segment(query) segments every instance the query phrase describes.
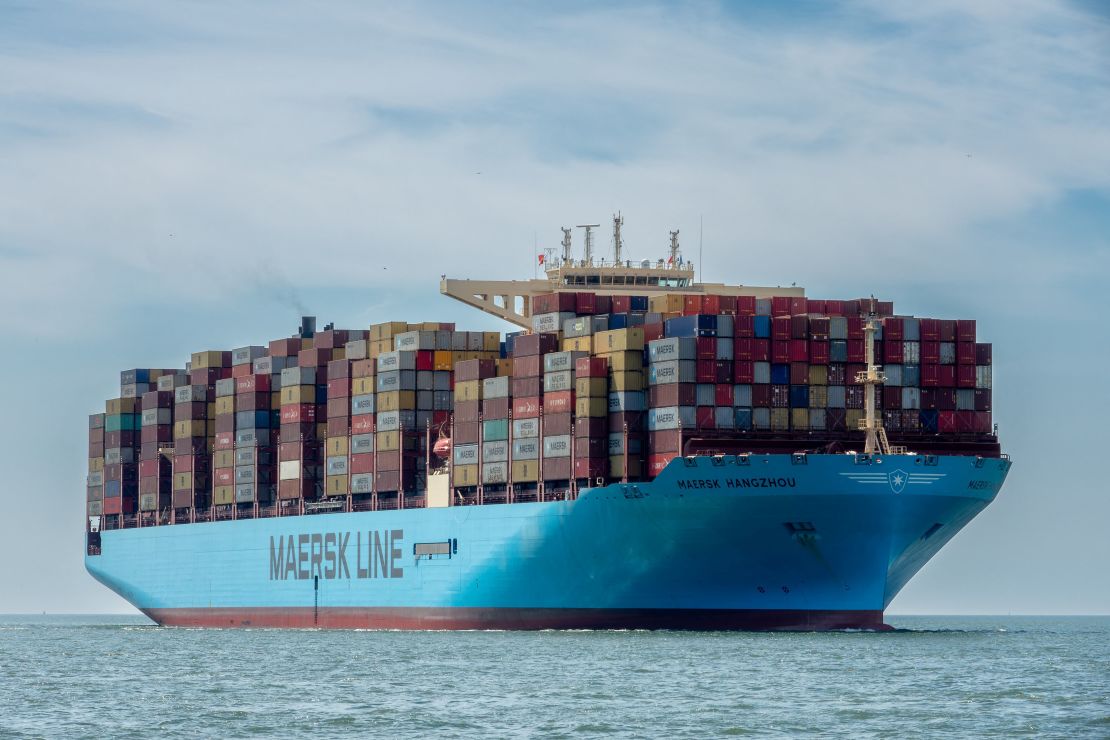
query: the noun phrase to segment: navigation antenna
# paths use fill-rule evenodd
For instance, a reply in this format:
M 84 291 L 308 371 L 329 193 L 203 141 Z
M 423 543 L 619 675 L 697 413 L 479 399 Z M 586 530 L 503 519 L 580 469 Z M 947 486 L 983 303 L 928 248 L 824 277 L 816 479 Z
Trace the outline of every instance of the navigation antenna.
M 592 265 L 592 254 L 593 240 L 592 229 L 595 228 L 600 227 L 600 224 L 588 224 L 586 225 L 578 225 L 577 228 L 582 228 L 585 232 L 585 241 L 583 263 L 587 265 Z
M 680 262 L 679 252 L 680 248 L 678 239 L 680 231 L 679 230 L 669 231 L 670 235 L 670 256 L 669 263 L 677 268 Z
M 621 232 L 621 228 L 623 224 L 623 217 L 619 211 L 613 217 L 614 249 L 614 264 L 618 266 L 621 262 L 622 241 Z
M 904 448 L 893 449 L 889 443 L 882 421 L 876 410 L 876 388 L 887 381 L 881 366 L 875 363 L 875 334 L 882 325 L 875 311 L 875 299 L 872 295 L 867 316 L 864 321 L 866 370 L 857 372 L 855 381 L 864 386 L 864 404 L 865 414 L 858 427 L 866 433 L 864 453 L 869 455 L 879 453 L 886 455 L 904 452 Z
M 566 227 L 561 227 L 563 234 L 562 244 L 563 250 L 562 260 L 564 265 L 570 263 L 572 260 L 572 248 L 571 229 Z

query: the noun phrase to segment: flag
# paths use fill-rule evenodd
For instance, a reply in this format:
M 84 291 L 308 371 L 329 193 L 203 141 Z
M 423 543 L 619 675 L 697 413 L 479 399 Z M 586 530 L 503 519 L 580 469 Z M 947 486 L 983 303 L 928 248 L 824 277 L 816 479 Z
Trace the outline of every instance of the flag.
M 674 257 L 672 254 L 668 259 L 667 264 L 673 264 L 674 262 Z
M 538 258 L 538 263 L 539 265 L 543 265 L 545 261 L 545 257 L 542 253 L 537 256 Z

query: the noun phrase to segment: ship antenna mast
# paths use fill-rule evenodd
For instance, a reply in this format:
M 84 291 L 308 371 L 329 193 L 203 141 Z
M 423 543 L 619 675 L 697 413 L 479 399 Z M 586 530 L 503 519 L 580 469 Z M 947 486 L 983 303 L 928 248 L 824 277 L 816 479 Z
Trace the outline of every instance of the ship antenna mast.
M 618 266 L 621 262 L 622 241 L 621 232 L 621 228 L 623 224 L 623 218 L 619 211 L 613 217 L 614 243 L 614 264 Z
M 564 266 L 572 261 L 572 248 L 571 229 L 566 227 L 561 227 L 563 234 L 562 245 L 563 249 L 563 253 L 562 257 Z
M 866 369 L 856 373 L 856 382 L 864 386 L 864 402 L 865 416 L 860 423 L 860 427 L 866 434 L 864 451 L 867 455 L 878 453 L 890 455 L 892 451 L 881 419 L 876 412 L 876 388 L 887 381 L 881 366 L 875 363 L 875 335 L 881 325 L 875 310 L 875 299 L 872 295 L 867 315 L 864 321 Z
M 680 259 L 679 254 L 680 247 L 679 244 L 679 230 L 669 231 L 670 235 L 670 258 L 669 262 L 673 267 L 678 268 Z
M 592 229 L 600 226 L 600 224 L 587 224 L 576 226 L 585 230 L 585 240 L 583 262 L 586 265 L 592 265 L 592 258 L 593 238 Z

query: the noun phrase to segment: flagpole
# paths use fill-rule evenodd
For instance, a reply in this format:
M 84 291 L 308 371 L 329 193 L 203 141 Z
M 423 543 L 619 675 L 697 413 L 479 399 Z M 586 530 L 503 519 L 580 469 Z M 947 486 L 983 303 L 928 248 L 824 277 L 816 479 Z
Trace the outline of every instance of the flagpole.
M 533 255 L 535 255 L 533 259 L 534 279 L 538 278 L 538 264 L 539 260 L 538 255 L 536 251 L 538 248 L 538 237 L 537 232 L 534 231 L 534 242 Z

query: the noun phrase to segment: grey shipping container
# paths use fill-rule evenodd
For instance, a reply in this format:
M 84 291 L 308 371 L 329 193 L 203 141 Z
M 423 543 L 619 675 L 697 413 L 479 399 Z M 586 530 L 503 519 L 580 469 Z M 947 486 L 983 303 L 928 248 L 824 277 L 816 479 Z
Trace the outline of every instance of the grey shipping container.
M 512 435 L 514 440 L 520 438 L 534 438 L 539 436 L 539 420 L 535 418 L 526 418 L 522 419 L 514 419 L 512 422 Z
M 476 444 L 460 444 L 453 447 L 453 460 L 455 465 L 469 465 L 478 463 L 479 451 L 479 446 Z
M 358 454 L 374 452 L 374 434 L 362 434 L 358 435 L 353 435 L 350 439 L 350 454 Z
M 527 460 L 538 459 L 539 455 L 540 444 L 538 438 L 529 438 L 525 439 L 514 439 L 512 450 L 512 460 Z
M 392 351 L 379 354 L 376 360 L 376 369 L 378 373 L 401 370 L 415 370 L 416 364 L 416 357 L 415 352 L 407 351 Z
M 501 376 L 497 377 L 484 379 L 482 383 L 483 398 L 487 399 L 506 398 L 509 396 L 510 383 L 511 379 L 509 376 Z
M 483 443 L 482 448 L 482 459 L 483 463 L 492 462 L 503 462 L 508 460 L 509 447 L 507 441 L 502 440 L 496 441 L 488 441 Z
M 650 364 L 649 377 L 649 385 L 658 385 L 676 383 L 692 383 L 696 381 L 696 362 L 692 360 L 670 360 L 666 361 L 654 361 Z
M 568 371 L 549 372 L 544 374 L 543 383 L 544 393 L 574 390 L 574 376 L 572 371 Z
M 556 435 L 544 437 L 543 444 L 544 457 L 551 458 L 569 457 L 571 454 L 571 448 L 572 440 L 570 435 Z
M 667 407 L 648 409 L 648 431 L 661 431 L 682 428 L 693 429 L 696 424 L 696 407 L 690 406 L 681 406 L 677 407 Z
M 576 360 L 582 357 L 588 356 L 588 353 L 575 351 L 565 351 L 563 352 L 555 352 L 544 355 L 543 360 L 544 373 L 549 373 L 563 371 L 574 371 Z
M 664 361 L 683 360 L 697 360 L 696 340 L 692 337 L 674 337 L 654 340 L 648 343 L 649 357 L 652 363 Z

